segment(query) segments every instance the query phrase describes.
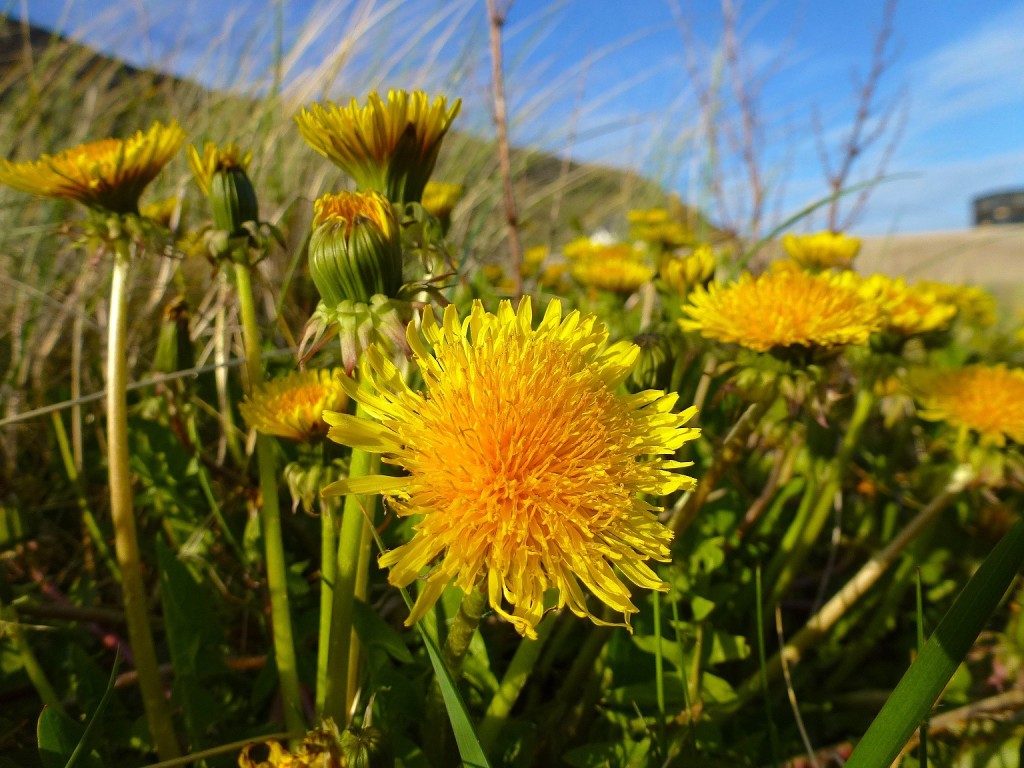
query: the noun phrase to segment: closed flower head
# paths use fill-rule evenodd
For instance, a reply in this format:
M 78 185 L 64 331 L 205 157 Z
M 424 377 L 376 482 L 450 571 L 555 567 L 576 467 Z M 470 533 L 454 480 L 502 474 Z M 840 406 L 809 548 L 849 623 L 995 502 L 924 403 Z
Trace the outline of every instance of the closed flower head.
M 368 303 L 373 295 L 396 296 L 402 284 L 402 256 L 399 229 L 391 203 L 382 194 L 372 192 L 327 194 L 316 201 L 314 208 L 313 231 L 309 248 L 310 274 L 326 305 L 333 307 L 346 300 Z
M 38 160 L 18 163 L 0 159 L 0 183 L 25 192 L 47 198 L 76 201 L 92 209 L 120 214 L 137 214 L 139 199 L 144 189 L 179 150 L 185 138 L 185 133 L 176 122 L 165 126 L 157 121 L 147 132 L 140 131 L 126 139 L 109 138 L 77 146 L 54 155 L 43 155 Z
M 347 107 L 330 104 L 312 104 L 295 116 L 300 134 L 315 150 L 335 163 L 354 179 L 359 189 L 379 191 L 397 204 L 420 201 L 426 184 L 434 168 L 443 138 L 460 109 L 461 101 L 457 99 L 449 109 L 446 97 L 437 97 L 431 103 L 425 93 L 390 90 L 385 101 L 376 93 L 369 94 L 365 107 L 353 99 Z
M 239 233 L 246 222 L 256 222 L 259 218 L 257 197 L 253 186 L 247 174 L 247 169 L 252 157 L 252 152 L 243 152 L 234 142 L 220 148 L 214 142 L 207 142 L 201 155 L 193 145 L 188 148 L 189 163 L 195 180 L 210 202 L 215 228 L 234 234 Z
M 706 338 L 739 345 L 758 352 L 794 346 L 816 349 L 825 349 L 852 344 L 866 345 L 871 333 L 879 327 L 880 318 L 878 305 L 860 294 L 855 286 L 845 284 L 827 275 L 814 275 L 801 271 L 768 272 L 756 278 L 746 272 L 735 282 L 696 288 L 689 296 L 690 303 L 682 308 L 688 318 L 679 321 L 683 329 L 697 331 Z
M 411 323 L 407 334 L 424 381 L 424 393 L 410 389 L 395 366 L 373 346 L 364 355 L 361 388 L 349 380 L 345 386 L 373 420 L 336 413 L 325 414 L 333 440 L 379 454 L 403 470 L 402 476 L 375 476 L 340 482 L 324 490 L 325 494 L 382 492 L 399 516 L 419 516 L 412 539 L 381 556 L 380 565 L 390 568 L 389 582 L 399 587 L 426 577 L 408 622 L 422 618 L 451 582 L 466 592 L 483 587 L 493 611 L 512 622 L 521 635 L 535 637 L 546 590 L 557 588 L 559 605 L 601 624 L 588 606 L 584 588 L 627 619 L 637 610 L 621 577 L 643 588 L 667 588 L 645 560 L 668 560 L 672 532 L 656 520 L 656 508 L 644 499 L 694 487 L 694 480 L 676 471 L 688 465 L 669 458 L 699 430 L 683 427 L 696 409 L 674 412 L 677 395 L 654 390 L 626 396 L 617 392 L 636 360 L 638 348 L 627 341 L 608 345 L 608 331 L 592 317 L 573 312 L 563 318 L 559 301 L 552 301 L 536 330 L 528 296 L 515 309 L 504 301 L 495 316 L 476 302 L 469 317 L 461 320 L 454 306 L 447 307 L 441 324 L 427 308 L 419 332 Z

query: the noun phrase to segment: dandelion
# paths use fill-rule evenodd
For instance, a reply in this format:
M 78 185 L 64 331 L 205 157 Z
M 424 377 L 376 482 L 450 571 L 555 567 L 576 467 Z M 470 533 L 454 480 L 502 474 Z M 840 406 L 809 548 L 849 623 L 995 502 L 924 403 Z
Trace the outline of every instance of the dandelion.
M 922 409 L 919 414 L 924 419 L 945 422 L 957 428 L 965 428 L 978 434 L 982 443 L 1003 447 L 1007 439 L 1024 445 L 1024 369 L 1008 368 L 1005 364 L 989 365 L 977 364 L 954 370 L 933 370 L 916 375 L 912 388 Z
M 596 256 L 585 261 L 573 264 L 571 268 L 572 277 L 580 283 L 590 288 L 622 294 L 632 294 L 655 276 L 652 267 L 634 258 L 621 258 L 615 253 L 608 255 Z
M 727 343 L 735 343 L 754 351 L 765 352 L 775 348 L 797 346 L 826 349 L 852 344 L 863 345 L 880 325 L 880 313 L 877 305 L 860 294 L 856 287 L 827 276 L 795 271 L 765 273 L 756 278 L 746 272 L 736 281 L 725 285 L 713 284 L 696 288 L 689 296 L 690 303 L 682 308 L 689 317 L 679 321 L 684 330 L 699 331 L 704 337 Z
M 178 151 L 185 139 L 185 133 L 177 123 L 173 122 L 166 126 L 156 121 L 148 131 L 139 131 L 127 139 L 108 138 L 71 148 L 54 155 L 43 154 L 38 160 L 26 162 L 0 161 L 0 182 L 15 189 L 42 197 L 75 201 L 93 209 L 120 214 L 137 214 L 139 198 L 145 188 Z
M 428 182 L 423 190 L 421 206 L 429 213 L 440 220 L 444 221 L 449 220 L 455 207 L 462 198 L 464 193 L 464 188 L 463 184 L 434 182 Z
M 321 416 L 325 409 L 336 411 L 344 410 L 348 399 L 341 383 L 342 373 L 341 369 L 297 371 L 259 385 L 239 407 L 249 427 L 261 433 L 305 443 L 316 442 L 327 434 L 328 426 Z
M 671 257 L 663 260 L 659 270 L 659 276 L 664 285 L 681 297 L 686 296 L 696 285 L 706 285 L 714 276 L 717 264 L 717 259 L 711 246 L 705 244 L 697 247 L 690 255 L 683 257 Z
M 862 280 L 848 276 L 844 278 L 848 284 L 860 283 L 862 294 L 880 305 L 883 315 L 883 330 L 903 336 L 909 336 L 947 329 L 958 311 L 956 305 L 943 300 L 939 294 L 925 287 L 907 284 L 904 279 L 877 274 Z
M 627 214 L 627 219 L 630 225 L 630 234 L 633 239 L 643 241 L 670 250 L 691 244 L 695 238 L 692 228 L 672 217 L 668 210 L 661 208 L 630 210 Z
M 310 273 L 318 290 L 326 303 L 332 306 L 346 300 L 366 302 L 375 294 L 395 296 L 402 283 L 402 256 L 398 224 L 390 202 L 382 195 L 372 192 L 327 194 L 315 201 L 312 235 L 309 248 Z
M 696 410 L 672 411 L 678 395 L 655 391 L 623 396 L 616 391 L 635 363 L 639 349 L 628 341 L 608 345 L 608 330 L 592 316 L 573 312 L 563 318 L 560 301 L 551 301 L 539 326 L 533 329 L 531 301 L 525 296 L 516 311 L 504 300 L 495 316 L 475 302 L 469 319 L 461 320 L 454 306 L 448 306 L 440 325 L 427 307 L 419 334 L 411 323 L 407 334 L 425 383 L 424 395 L 410 389 L 394 365 L 374 346 L 363 356 L 361 389 L 348 379 L 345 387 L 374 420 L 327 412 L 331 440 L 380 454 L 406 472 L 402 477 L 374 476 L 340 482 L 325 489 L 324 495 L 382 493 L 399 516 L 422 515 L 411 540 L 380 557 L 393 585 L 406 586 L 423 574 L 427 577 L 409 618 L 410 625 L 424 615 L 451 582 L 467 593 L 484 584 L 490 606 L 526 637 L 535 637 L 546 590 L 557 588 L 559 606 L 604 625 L 589 609 L 581 584 L 627 620 L 637 610 L 619 574 L 641 588 L 663 589 L 667 586 L 644 561 L 668 559 L 672 533 L 655 518 L 656 508 L 643 498 L 695 487 L 695 480 L 674 471 L 690 465 L 667 458 L 699 432 L 683 426 Z
M 787 234 L 783 236 L 782 243 L 784 249 L 791 259 L 806 269 L 815 270 L 824 270 L 833 268 L 848 269 L 861 249 L 861 240 L 842 233 L 823 231 L 813 234 L 801 235 Z
M 301 135 L 315 150 L 336 164 L 354 179 L 360 190 L 372 190 L 384 194 L 397 204 L 419 201 L 436 162 L 442 141 L 461 106 L 461 100 L 456 100 L 449 109 L 446 97 L 437 97 L 431 103 L 425 93 L 390 90 L 385 101 L 376 93 L 370 93 L 366 107 L 353 98 L 348 107 L 314 104 L 302 110 L 295 118 Z

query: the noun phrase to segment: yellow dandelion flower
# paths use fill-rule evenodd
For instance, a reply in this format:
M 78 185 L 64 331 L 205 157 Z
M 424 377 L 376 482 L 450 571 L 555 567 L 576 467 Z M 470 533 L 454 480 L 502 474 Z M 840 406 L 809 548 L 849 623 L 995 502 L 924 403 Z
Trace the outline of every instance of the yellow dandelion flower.
M 614 256 L 623 259 L 633 258 L 634 254 L 633 246 L 627 243 L 610 243 L 599 237 L 595 238 L 581 237 L 573 240 L 562 247 L 562 253 L 569 262 L 576 262 L 598 257 L 610 257 Z
M 432 215 L 439 219 L 445 219 L 450 218 L 452 211 L 461 199 L 464 193 L 464 188 L 463 184 L 434 182 L 430 181 L 426 185 L 423 192 L 421 204 L 424 209 Z
M 189 146 L 187 150 L 190 168 L 197 183 L 205 195 L 209 195 L 213 178 L 218 172 L 239 170 L 243 173 L 247 171 L 253 155 L 252 151 L 245 152 L 234 143 L 229 143 L 221 148 L 213 142 L 206 142 L 201 156 L 195 146 Z
M 672 218 L 668 210 L 660 208 L 641 210 L 632 210 L 627 213 L 627 219 L 630 224 L 630 234 L 633 239 L 661 246 L 668 249 L 677 248 L 692 243 L 694 239 L 694 234 L 691 228 L 683 223 Z
M 181 221 L 184 217 L 186 206 L 185 201 L 175 197 L 168 197 L 160 200 L 141 205 L 140 210 L 141 215 L 159 224 L 167 229 L 172 229 L 172 224 L 179 227 Z
M 948 328 L 957 312 L 956 305 L 942 300 L 939 295 L 925 287 L 907 284 L 905 280 L 884 275 L 873 275 L 861 281 L 861 291 L 863 295 L 878 303 L 883 313 L 883 329 L 904 336 L 910 336 Z M 847 277 L 848 284 L 852 284 L 858 281 Z
M 126 139 L 107 138 L 65 150 L 55 155 L 44 154 L 36 161 L 22 162 L 0 161 L 0 182 L 18 190 L 43 197 L 76 201 L 91 208 L 117 213 L 138 213 L 138 201 L 144 189 L 179 150 L 185 139 L 185 133 L 175 121 L 166 126 L 156 121 L 148 131 L 140 131 Z
M 879 328 L 880 318 L 878 305 L 864 297 L 856 289 L 826 275 L 813 275 L 806 272 L 768 272 L 756 278 L 746 272 L 736 281 L 725 285 L 715 284 L 697 287 L 689 296 L 690 303 L 682 308 L 689 318 L 678 321 L 684 330 L 699 331 L 704 337 L 727 343 L 734 343 L 762 353 L 777 347 L 801 346 L 811 348 L 829 348 L 852 344 L 866 344 L 871 333 Z
M 241 403 L 240 410 L 249 427 L 263 434 L 285 438 L 300 442 L 312 443 L 326 435 L 328 428 L 322 417 L 324 410 L 338 411 L 345 409 L 348 398 L 342 386 L 342 369 L 297 371 L 259 385 L 247 399 Z
M 994 296 L 983 288 L 976 286 L 959 285 L 932 281 L 920 281 L 915 284 L 918 289 L 930 292 L 943 302 L 957 306 L 957 320 L 978 328 L 988 328 L 995 324 L 997 318 L 998 304 Z
M 535 637 L 546 590 L 557 588 L 559 605 L 601 624 L 588 608 L 582 585 L 626 619 L 637 610 L 619 574 L 641 588 L 666 588 L 645 560 L 667 561 L 672 534 L 655 516 L 656 508 L 642 498 L 694 487 L 694 480 L 675 471 L 689 465 L 667 458 L 699 432 L 683 426 L 696 409 L 673 413 L 677 395 L 653 390 L 630 396 L 616 393 L 637 359 L 638 347 L 626 341 L 608 345 L 608 330 L 592 316 L 573 312 L 563 318 L 560 302 L 552 299 L 538 327 L 534 330 L 530 298 L 523 297 L 517 310 L 503 300 L 496 315 L 486 312 L 478 301 L 465 321 L 450 304 L 439 324 L 428 306 L 419 333 L 411 323 L 407 335 L 425 384 L 425 394 L 410 390 L 396 367 L 376 349 L 368 350 L 362 364 L 362 388 L 347 380 L 346 389 L 375 420 L 327 412 L 331 440 L 383 455 L 408 474 L 400 477 L 378 476 L 342 481 L 324 490 L 325 495 L 382 492 L 399 516 L 422 515 L 411 540 L 381 556 L 380 566 L 390 568 L 389 581 L 398 587 L 427 576 L 407 623 L 423 617 L 451 582 L 466 592 L 484 584 L 491 607 L 525 636 Z
M 697 247 L 690 255 L 683 257 L 672 257 L 664 259 L 659 270 L 659 276 L 664 284 L 679 296 L 686 296 L 695 286 L 705 284 L 713 278 L 717 265 L 717 259 L 711 246 L 705 244 Z
M 806 269 L 819 270 L 835 268 L 848 270 L 861 247 L 861 240 L 842 233 L 823 231 L 818 233 L 803 235 L 785 234 L 782 240 L 783 248 L 792 259 Z
M 553 263 L 545 265 L 538 278 L 539 284 L 546 289 L 552 291 L 559 290 L 565 287 L 568 267 L 565 263 Z
M 1024 370 L 1003 365 L 983 365 L 979 364 L 953 370 L 932 370 L 915 376 L 912 386 L 915 396 L 922 408 L 919 415 L 928 420 L 943 421 L 957 428 L 964 428 L 977 432 L 983 443 L 1001 446 L 1009 439 L 1019 444 L 1024 444 Z
M 588 287 L 623 294 L 631 294 L 653 278 L 654 274 L 653 268 L 633 258 L 623 259 L 616 256 L 594 257 L 584 262 L 573 264 L 571 271 L 572 277 L 580 283 Z
M 376 93 L 370 93 L 366 107 L 353 98 L 348 106 L 313 104 L 302 110 L 295 118 L 301 135 L 315 150 L 336 164 L 355 180 L 359 189 L 379 191 L 398 204 L 420 201 L 426 184 L 432 172 L 444 137 L 461 107 L 461 100 L 456 100 L 449 109 L 446 97 L 438 97 L 431 103 L 425 93 L 390 90 L 385 101 Z

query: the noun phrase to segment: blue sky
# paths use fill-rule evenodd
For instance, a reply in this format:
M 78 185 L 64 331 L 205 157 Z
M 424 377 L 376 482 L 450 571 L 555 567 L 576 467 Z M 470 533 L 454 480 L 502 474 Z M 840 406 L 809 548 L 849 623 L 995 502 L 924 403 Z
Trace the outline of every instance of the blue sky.
M 421 87 L 463 97 L 465 106 L 459 127 L 489 132 L 487 35 L 483 0 L 282 0 L 79 0 L 8 0 L 6 11 L 68 34 L 138 64 L 169 69 L 216 86 L 255 91 L 269 83 L 275 24 L 282 19 L 285 81 L 295 101 L 360 96 L 372 88 Z M 691 74 L 711 79 L 721 59 L 721 5 L 707 0 L 515 0 L 508 17 L 506 51 L 513 140 L 609 165 L 637 167 L 715 212 L 716 205 L 704 179 L 709 153 Z M 970 226 L 970 197 L 1024 183 L 1024 0 L 901 0 L 894 15 L 893 62 L 879 85 L 882 102 L 900 104 L 901 138 L 888 164 L 888 173 L 899 177 L 878 186 L 853 231 L 872 233 L 948 230 Z M 855 109 L 854 75 L 864 76 L 883 13 L 882 0 L 860 3 L 735 0 L 740 60 L 749 77 L 761 83 L 756 102 L 761 128 L 759 169 L 769 189 L 769 218 L 780 219 L 826 194 L 812 126 L 816 114 L 826 145 L 837 144 Z M 750 202 L 737 153 L 724 148 L 719 160 L 723 202 L 732 218 L 741 219 Z M 885 139 L 854 165 L 853 182 L 872 176 Z M 734 110 L 726 87 L 716 102 L 720 124 L 729 124 Z

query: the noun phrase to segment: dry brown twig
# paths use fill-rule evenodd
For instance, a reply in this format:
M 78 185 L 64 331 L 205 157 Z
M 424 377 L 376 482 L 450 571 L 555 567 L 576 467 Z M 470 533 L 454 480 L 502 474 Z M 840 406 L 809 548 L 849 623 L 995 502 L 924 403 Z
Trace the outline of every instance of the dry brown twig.
M 499 9 L 496 0 L 486 0 L 489 20 L 489 33 L 492 67 L 493 116 L 496 128 L 499 163 L 503 187 L 503 196 L 507 229 L 510 265 L 514 284 L 514 293 L 517 298 L 522 295 L 522 253 L 519 235 L 518 213 L 512 181 L 510 149 L 507 122 L 507 109 L 504 88 L 502 42 L 502 32 L 512 0 Z
M 902 135 L 907 115 L 906 89 L 900 89 L 886 107 L 879 103 L 879 86 L 886 73 L 890 71 L 896 56 L 892 41 L 895 11 L 899 0 L 887 0 L 884 7 L 881 24 L 874 38 L 870 67 L 866 77 L 859 85 L 854 74 L 857 98 L 853 120 L 844 138 L 832 155 L 825 141 L 825 130 L 816 107 L 812 114 L 812 122 L 819 159 L 832 199 L 828 206 L 827 223 L 829 229 L 836 232 L 848 229 L 861 213 L 875 185 L 870 183 L 859 192 L 845 217 L 840 217 L 840 194 L 849 182 L 854 166 L 868 150 L 888 135 L 870 180 L 876 182 L 882 178 Z

